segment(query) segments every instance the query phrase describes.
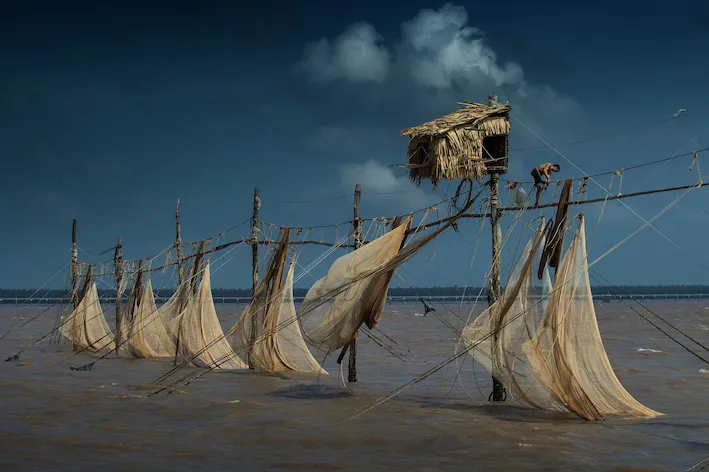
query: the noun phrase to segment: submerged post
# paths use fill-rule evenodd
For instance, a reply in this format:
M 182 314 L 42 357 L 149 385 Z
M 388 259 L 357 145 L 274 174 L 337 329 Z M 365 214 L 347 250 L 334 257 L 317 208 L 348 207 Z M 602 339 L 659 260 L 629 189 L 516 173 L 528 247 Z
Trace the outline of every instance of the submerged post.
M 116 329 L 116 337 L 115 341 L 116 347 L 115 352 L 118 357 L 119 348 L 124 342 L 123 338 L 124 334 L 122 330 L 123 325 L 122 320 L 122 314 L 121 305 L 123 293 L 123 266 L 122 243 L 122 239 L 119 235 L 114 255 L 114 264 L 116 283 L 116 302 L 115 307 Z
M 252 255 L 252 300 L 255 295 L 258 284 L 258 231 L 260 204 L 260 190 L 254 187 L 253 208 L 253 212 L 251 221 L 252 231 L 251 237 Z M 251 315 L 251 333 L 248 354 L 248 363 L 249 369 L 254 369 L 255 361 L 253 355 L 253 351 L 256 340 L 258 328 L 258 321 L 257 312 Z
M 175 244 L 177 261 L 178 269 L 178 280 L 181 287 L 184 282 L 183 255 L 182 249 L 181 226 L 180 205 L 180 201 L 181 200 L 177 199 L 176 204 L 176 235 Z
M 354 193 L 353 220 L 354 245 L 356 249 L 362 246 L 362 233 L 360 217 L 360 210 L 361 188 L 361 184 L 356 184 Z M 356 359 L 357 350 L 356 333 L 350 344 L 350 353 L 348 367 L 348 382 L 357 382 Z
M 501 231 L 499 221 L 500 214 L 499 203 L 499 176 L 495 173 L 491 173 L 489 182 L 490 188 L 490 218 L 492 230 L 492 262 L 490 278 L 488 289 L 488 302 L 490 306 L 494 304 L 501 296 L 500 260 L 501 244 Z M 505 397 L 504 385 L 497 379 L 493 376 L 493 390 L 491 394 L 492 401 L 504 401 Z
M 72 246 L 71 263 L 70 267 L 72 282 L 72 296 L 74 309 L 76 309 L 79 303 L 78 292 L 78 257 L 77 234 L 77 220 L 73 218 L 72 233 Z

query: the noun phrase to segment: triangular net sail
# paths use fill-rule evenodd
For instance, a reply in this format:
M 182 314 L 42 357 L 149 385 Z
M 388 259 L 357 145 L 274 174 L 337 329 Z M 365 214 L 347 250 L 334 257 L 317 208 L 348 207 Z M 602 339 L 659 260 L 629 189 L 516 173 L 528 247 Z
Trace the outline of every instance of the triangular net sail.
M 225 336 L 218 318 L 211 293 L 210 270 L 209 264 L 207 261 L 203 274 L 201 282 L 196 294 L 190 294 L 184 310 L 174 322 L 175 326 L 171 331 L 179 334 L 178 345 L 177 349 L 180 356 L 198 367 L 221 369 L 244 369 L 249 368 L 234 351 Z
M 168 332 L 165 321 L 175 318 L 179 308 L 179 290 L 165 303 L 159 309 L 156 304 L 150 279 L 148 279 L 138 305 L 134 309 L 134 315 L 130 327 L 128 342 L 134 355 L 143 358 L 161 358 L 174 357 L 176 348 L 172 334 Z
M 295 259 L 291 263 L 286 279 L 284 294 L 276 323 L 278 330 L 276 334 L 276 351 L 281 362 L 293 371 L 304 372 L 313 372 L 327 374 L 311 353 L 303 337 L 295 306 L 293 292 L 294 269 Z
M 327 374 L 310 352 L 303 338 L 296 312 L 293 295 L 294 260 L 290 265 L 284 285 L 274 294 L 264 320 L 262 330 L 258 340 L 254 346 L 254 358 L 260 368 L 270 371 L 285 371 L 310 372 Z
M 236 334 L 232 346 L 241 346 L 239 353 L 247 352 L 253 338 L 254 342 L 251 351 L 251 363 L 253 367 L 272 372 L 289 371 L 326 373 L 311 354 L 302 336 L 296 313 L 293 295 L 294 268 L 295 260 L 291 260 L 285 282 L 282 282 L 288 251 L 289 228 L 285 228 L 281 232 L 278 243 L 263 278 L 257 287 L 252 300 L 233 329 Z M 256 331 L 252 337 L 252 330 L 255 323 Z
M 583 219 L 560 265 L 550 294 L 546 297 L 543 282 L 541 292 L 533 290 L 535 257 L 543 243 L 543 235 L 538 231 L 527 246 L 523 255 L 522 264 L 511 279 L 501 299 L 478 317 L 463 333 L 464 340 L 471 352 L 482 351 L 481 361 L 519 401 L 540 409 L 572 412 L 586 420 L 601 420 L 607 415 L 617 415 L 625 417 L 654 417 L 662 414 L 642 405 L 627 392 L 614 373 L 601 339 L 594 308 L 588 272 L 584 223 Z M 540 315 L 544 298 L 548 302 Z
M 60 318 L 58 331 L 76 348 L 88 351 L 99 351 L 103 349 L 114 349 L 115 345 L 113 335 L 104 317 L 95 283 L 92 283 L 74 311 L 65 317 Z

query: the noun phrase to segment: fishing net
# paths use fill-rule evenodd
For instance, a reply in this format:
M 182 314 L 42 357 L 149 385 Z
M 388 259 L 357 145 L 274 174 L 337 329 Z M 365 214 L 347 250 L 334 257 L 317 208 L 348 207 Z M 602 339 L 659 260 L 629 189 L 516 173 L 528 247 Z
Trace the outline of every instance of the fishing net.
M 581 218 L 581 223 L 560 265 L 550 292 L 547 273 L 542 279 L 541 284 L 535 286 L 533 270 L 535 257 L 544 241 L 543 231 L 537 231 L 526 247 L 519 267 L 511 278 L 503 296 L 463 331 L 464 340 L 471 352 L 480 352 L 482 356 L 474 355 L 519 401 L 540 409 L 571 412 L 586 420 L 603 420 L 607 414 L 625 417 L 654 417 L 662 414 L 642 405 L 627 392 L 614 373 L 601 339 L 594 308 L 588 273 L 584 222 Z
M 294 271 L 295 259 L 291 260 L 285 282 L 282 282 L 288 250 L 289 229 L 285 228 L 281 232 L 278 245 L 272 256 L 265 274 L 257 288 L 254 297 L 235 326 L 237 337 L 231 346 L 241 346 L 240 354 L 247 350 L 253 340 L 250 361 L 252 367 L 271 372 L 288 371 L 326 373 L 312 355 L 306 345 L 300 330 L 300 324 L 296 315 L 293 293 Z M 255 325 L 256 332 L 251 334 Z
M 170 331 L 178 333 L 177 349 L 180 356 L 198 367 L 217 369 L 246 369 L 247 366 L 234 351 L 225 337 L 216 312 L 211 292 L 210 271 L 209 263 L 207 261 L 203 274 L 201 282 L 196 294 L 190 294 L 183 312 L 172 322 L 176 325 Z
M 115 345 L 112 333 L 104 317 L 95 283 L 92 283 L 75 310 L 64 318 L 60 318 L 59 332 L 77 349 L 92 351 L 99 351 L 106 348 L 114 349 Z
M 173 336 L 168 332 L 165 321 L 176 318 L 179 308 L 179 290 L 165 303 L 159 309 L 156 304 L 150 278 L 147 283 L 142 293 L 139 304 L 134 309 L 134 315 L 130 328 L 128 342 L 134 356 L 144 358 L 159 358 L 174 357 L 176 348 Z
M 315 372 L 323 374 L 328 374 L 314 358 L 306 344 L 301 331 L 300 323 L 298 319 L 294 301 L 293 290 L 294 270 L 295 260 L 292 260 L 285 283 L 286 288 L 278 318 L 277 324 L 280 328 L 277 334 L 277 341 L 276 346 L 278 355 L 284 364 L 288 366 L 291 370 L 301 372 Z
M 403 224 L 371 242 L 335 260 L 324 278 L 317 280 L 307 293 L 300 309 L 303 330 L 309 342 L 319 349 L 327 351 L 346 346 L 354 337 L 356 332 L 364 322 L 371 328 L 379 322 L 389 284 L 395 267 L 383 271 L 386 264 L 393 260 L 400 249 L 411 220 L 410 215 Z
M 140 297 L 140 293 L 142 290 L 142 278 L 138 272 L 133 282 L 133 285 L 126 302 L 119 310 L 117 307 L 116 318 L 116 339 L 117 351 L 118 355 L 134 356 L 135 352 L 131 347 L 129 340 L 131 328 Z M 128 277 L 124 277 L 124 281 L 121 285 L 127 285 Z M 120 292 L 121 298 L 125 290 L 124 287 Z

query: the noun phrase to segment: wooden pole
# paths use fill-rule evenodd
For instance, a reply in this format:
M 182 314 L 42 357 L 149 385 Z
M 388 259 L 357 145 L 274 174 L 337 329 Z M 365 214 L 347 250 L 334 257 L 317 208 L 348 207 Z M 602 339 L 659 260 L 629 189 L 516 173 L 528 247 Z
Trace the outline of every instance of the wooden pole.
M 178 278 L 180 287 L 184 282 L 183 254 L 182 248 L 181 227 L 180 205 L 180 201 L 181 200 L 177 199 L 176 204 L 176 235 L 175 244 L 177 260 L 178 268 Z
M 77 220 L 73 218 L 72 233 L 72 246 L 71 263 L 70 268 L 72 280 L 72 290 L 73 304 L 75 310 L 79 304 L 78 287 L 78 257 L 77 234 Z
M 494 304 L 501 296 L 500 256 L 501 250 L 501 230 L 499 222 L 500 215 L 499 202 L 499 176 L 495 173 L 491 173 L 489 182 L 490 190 L 490 218 L 492 230 L 492 262 L 490 278 L 488 288 L 488 302 L 490 306 Z M 505 397 L 504 385 L 493 376 L 493 391 L 491 395 L 492 401 L 504 401 Z
M 260 190 L 254 187 L 253 208 L 253 212 L 251 221 L 252 229 L 251 239 L 252 253 L 252 300 L 255 295 L 258 284 L 258 230 L 260 206 Z M 253 354 L 254 346 L 256 342 L 258 327 L 258 314 L 254 313 L 251 318 L 251 333 L 248 354 L 248 363 L 249 369 L 254 369 L 255 365 L 255 360 Z
M 176 234 L 175 243 L 178 271 L 178 284 L 179 298 L 178 296 L 179 309 L 178 314 L 185 306 L 188 299 L 188 291 L 185 285 L 184 274 L 184 257 L 182 245 L 181 230 L 180 198 L 176 200 L 176 211 L 175 215 L 176 221 Z M 175 343 L 175 348 L 174 365 L 177 364 L 179 350 L 180 348 L 181 324 L 179 324 L 177 336 Z
M 361 184 L 356 184 L 354 193 L 353 220 L 354 245 L 356 249 L 362 246 L 362 231 L 360 217 Z M 348 367 L 348 382 L 357 382 L 356 359 L 357 350 L 356 333 L 350 344 L 350 353 Z
M 116 337 L 115 342 L 116 346 L 115 353 L 118 356 L 120 346 L 122 346 L 124 342 L 124 334 L 122 330 L 123 325 L 122 320 L 123 314 L 121 308 L 123 292 L 122 288 L 123 284 L 123 266 L 122 243 L 122 239 L 119 235 L 115 250 L 114 259 L 116 286 L 116 302 L 115 307 L 116 329 Z

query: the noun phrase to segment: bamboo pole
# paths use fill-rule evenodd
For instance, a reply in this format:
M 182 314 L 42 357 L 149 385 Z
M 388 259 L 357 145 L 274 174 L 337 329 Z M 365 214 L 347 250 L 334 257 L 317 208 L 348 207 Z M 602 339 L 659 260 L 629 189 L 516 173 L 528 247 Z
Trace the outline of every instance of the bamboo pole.
M 354 242 L 355 250 L 362 246 L 362 232 L 360 216 L 361 185 L 356 183 L 354 194 L 353 217 L 353 224 Z M 357 382 L 356 359 L 357 349 L 357 345 L 356 332 L 350 344 L 350 353 L 348 367 L 348 382 Z
M 256 293 L 258 282 L 258 230 L 260 206 L 260 190 L 254 187 L 253 206 L 253 212 L 251 221 L 252 231 L 251 237 L 252 255 L 252 300 Z M 253 313 L 251 317 L 251 333 L 248 354 L 248 368 L 254 370 L 255 362 L 253 352 L 256 341 L 258 328 L 258 313 Z
M 72 292 L 73 304 L 75 310 L 79 304 L 78 291 L 78 256 L 77 233 L 77 220 L 73 218 L 72 231 L 72 244 L 71 263 L 70 267 L 72 282 Z
M 500 298 L 501 292 L 500 262 L 501 250 L 501 230 L 499 220 L 501 213 L 499 206 L 499 176 L 495 173 L 491 173 L 489 182 L 490 190 L 490 218 L 492 233 L 492 263 L 488 288 L 488 302 L 490 307 Z M 492 401 L 504 401 L 505 397 L 505 392 L 503 384 L 493 375 L 493 390 L 491 394 Z
M 114 263 L 116 283 L 116 300 L 115 307 L 116 329 L 116 347 L 115 352 L 117 357 L 119 354 L 119 346 L 123 345 L 123 340 L 124 334 L 122 330 L 123 325 L 122 320 L 123 314 L 121 309 L 121 305 L 123 293 L 123 266 L 122 243 L 122 239 L 119 235 L 114 255 Z

